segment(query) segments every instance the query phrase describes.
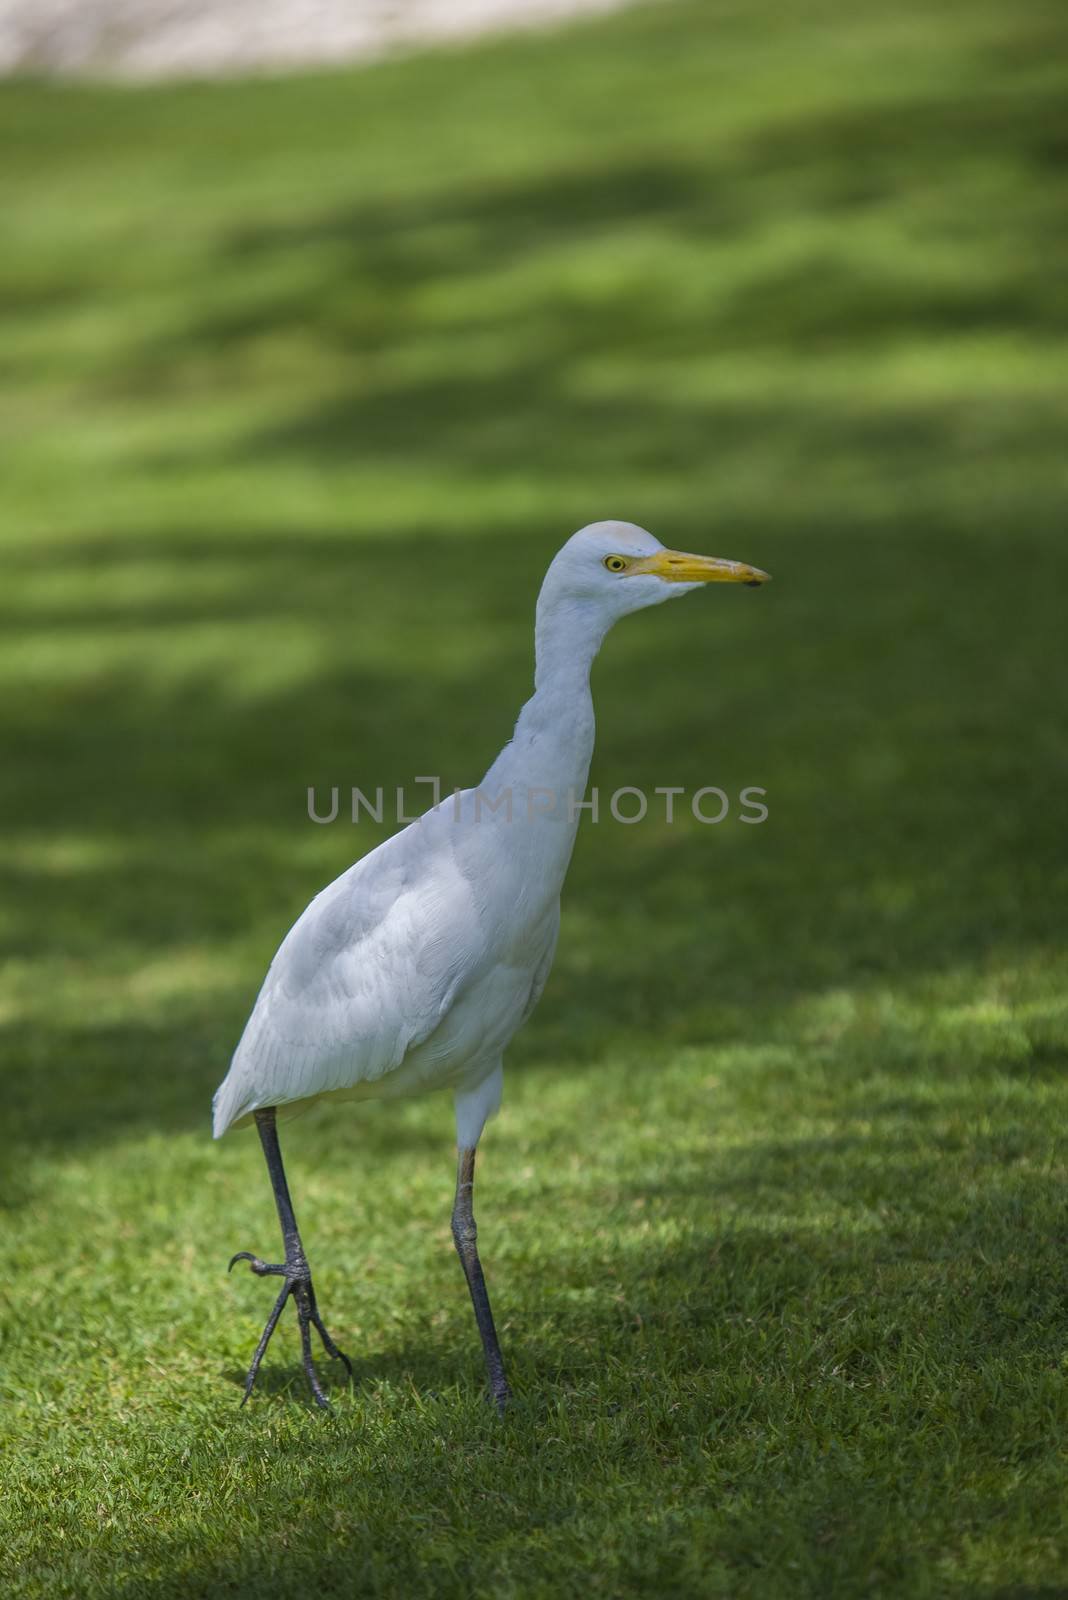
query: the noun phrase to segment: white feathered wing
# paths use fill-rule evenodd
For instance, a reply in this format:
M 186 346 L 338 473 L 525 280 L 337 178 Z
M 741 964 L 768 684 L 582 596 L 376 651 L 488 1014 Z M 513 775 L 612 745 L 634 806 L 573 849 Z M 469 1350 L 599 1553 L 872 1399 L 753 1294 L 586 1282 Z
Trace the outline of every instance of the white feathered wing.
M 258 1108 L 290 1106 L 326 1095 L 362 1097 L 478 1079 L 496 1066 L 503 1046 L 531 1008 L 547 975 L 558 926 L 560 889 L 545 881 L 546 904 L 526 904 L 521 939 L 516 939 L 515 855 L 492 824 L 469 825 L 469 805 L 459 826 L 440 809 L 430 812 L 351 867 L 311 901 L 277 950 L 213 1107 L 214 1136 L 247 1122 Z

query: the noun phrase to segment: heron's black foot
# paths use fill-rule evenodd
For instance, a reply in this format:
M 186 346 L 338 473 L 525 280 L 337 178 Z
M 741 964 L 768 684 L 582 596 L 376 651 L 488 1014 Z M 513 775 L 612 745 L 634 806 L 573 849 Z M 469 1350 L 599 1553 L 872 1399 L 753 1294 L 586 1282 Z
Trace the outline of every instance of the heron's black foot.
M 329 1403 L 319 1380 L 312 1357 L 310 1329 L 314 1326 L 328 1355 L 343 1362 L 351 1378 L 353 1369 L 348 1358 L 335 1344 L 324 1325 L 318 1312 L 309 1268 L 305 1260 L 292 1260 L 282 1264 L 265 1263 L 250 1252 L 240 1251 L 231 1258 L 228 1272 L 238 1260 L 247 1260 L 253 1273 L 259 1276 L 282 1276 L 284 1282 L 254 1353 L 246 1379 L 242 1407 L 251 1394 L 264 1355 L 287 1299 L 292 1296 L 296 1307 L 301 1336 L 303 1365 L 314 1400 L 321 1409 L 330 1410 Z

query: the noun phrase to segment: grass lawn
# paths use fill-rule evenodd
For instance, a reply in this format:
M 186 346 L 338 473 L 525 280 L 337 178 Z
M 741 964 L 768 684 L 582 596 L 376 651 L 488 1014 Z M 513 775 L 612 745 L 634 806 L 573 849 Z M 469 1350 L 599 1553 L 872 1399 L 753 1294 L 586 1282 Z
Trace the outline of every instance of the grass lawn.
M 1068 1001 L 1065 705 L 1068 31 L 1045 0 L 747 3 L 677 0 L 544 37 L 302 80 L 128 91 L 21 84 L 0 89 L 4 181 L 0 748 L 4 1267 L 0 1567 L 18 1597 L 354 1596 L 961 1597 L 1068 1596 Z M 609 514 L 641 521 L 673 545 L 755 561 L 777 579 L 767 591 L 716 590 L 619 625 L 597 666 L 597 785 L 766 787 L 767 824 L 583 826 L 568 887 L 559 957 L 541 1008 L 511 1052 L 503 1113 L 482 1141 L 479 1239 L 518 1400 L 502 1424 L 482 1401 L 481 1354 L 449 1231 L 453 1163 L 450 1101 L 316 1110 L 281 1133 L 326 1322 L 357 1365 L 351 1389 L 327 1365 L 334 1415 L 310 1408 L 289 1313 L 247 1408 L 239 1385 L 273 1291 L 225 1264 L 233 1250 L 277 1251 L 273 1203 L 254 1134 L 209 1140 L 208 1106 L 276 942 L 309 897 L 383 832 L 307 821 L 306 786 L 477 780 L 507 734 L 530 679 L 532 602 L 546 561 L 572 528 Z

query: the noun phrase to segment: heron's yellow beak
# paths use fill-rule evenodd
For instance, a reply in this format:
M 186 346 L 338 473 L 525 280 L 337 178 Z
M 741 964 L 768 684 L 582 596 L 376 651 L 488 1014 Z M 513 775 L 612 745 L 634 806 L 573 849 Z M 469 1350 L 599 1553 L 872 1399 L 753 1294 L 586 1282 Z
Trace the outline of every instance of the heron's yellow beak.
M 770 574 L 741 562 L 666 549 L 635 561 L 630 565 L 625 575 L 652 574 L 668 582 L 691 583 L 721 582 L 726 583 L 742 583 L 756 587 L 770 580 Z

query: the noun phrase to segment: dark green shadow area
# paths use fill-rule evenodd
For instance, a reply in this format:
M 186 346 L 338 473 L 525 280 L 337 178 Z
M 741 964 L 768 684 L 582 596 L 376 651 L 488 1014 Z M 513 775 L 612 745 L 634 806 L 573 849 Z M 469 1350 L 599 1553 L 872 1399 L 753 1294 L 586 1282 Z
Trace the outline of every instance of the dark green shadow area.
M 832 985 L 862 994 L 889 983 L 913 992 L 948 972 L 1052 955 L 1061 932 L 1057 902 L 1043 887 L 1062 870 L 1059 819 L 1045 813 L 1045 795 L 1059 779 L 1059 707 L 1042 702 L 1038 684 L 1055 679 L 1061 646 L 1056 554 L 1038 540 L 1013 547 L 1024 576 L 1008 590 L 992 592 L 985 551 L 897 529 L 891 546 L 826 527 L 761 540 L 778 582 L 761 595 L 711 592 L 618 628 L 596 670 L 602 729 L 593 778 L 603 793 L 598 821 L 584 827 L 567 899 L 582 932 L 567 929 L 548 1001 L 516 1047 L 520 1061 L 599 1060 L 607 1051 L 781 1038 L 797 1002 Z M 222 549 L 204 540 L 152 541 L 146 559 L 126 542 L 88 541 L 78 559 L 99 573 L 159 567 L 173 587 L 135 613 L 78 602 L 61 619 L 77 640 L 151 636 L 157 653 L 201 628 L 323 631 L 323 668 L 289 688 L 243 698 L 205 666 L 176 688 L 117 673 L 30 699 L 15 688 L 0 707 L 11 761 L 4 778 L 6 815 L 17 823 L 7 866 L 10 955 L 39 961 L 58 949 L 81 969 L 165 961 L 169 951 L 238 952 L 220 1002 L 178 1006 L 175 1016 L 9 1025 L 12 1098 L 27 1111 L 21 1137 L 113 1138 L 125 1124 L 197 1126 L 275 942 L 312 892 L 384 833 L 365 818 L 318 827 L 307 818 L 305 791 L 407 786 L 415 805 L 417 772 L 473 782 L 505 737 L 529 682 L 531 605 L 543 541 L 523 529 L 507 545 L 479 538 L 360 540 L 245 539 Z M 671 826 L 656 785 L 721 787 L 733 804 L 722 825 L 699 826 L 684 800 Z M 70 873 L 20 858 L 19 832 L 29 841 L 77 832 L 90 859 Z M 473 585 L 491 595 L 479 670 L 452 656 L 458 616 L 474 626 Z M 362 666 L 358 606 L 401 658 L 390 673 Z M 609 796 L 625 783 L 652 795 L 655 812 L 634 827 L 613 820 Z M 767 790 L 768 822 L 744 825 L 737 796 L 750 783 Z M 995 628 L 1006 640 L 999 674 L 977 700 L 975 686 Z M 213 599 L 181 597 L 181 575 L 195 572 Z M 420 640 L 431 670 L 408 666 L 407 643 Z M 154 1064 L 149 1078 L 129 1073 L 135 1059 Z M 55 626 L 34 610 L 24 627 Z

